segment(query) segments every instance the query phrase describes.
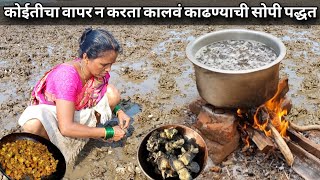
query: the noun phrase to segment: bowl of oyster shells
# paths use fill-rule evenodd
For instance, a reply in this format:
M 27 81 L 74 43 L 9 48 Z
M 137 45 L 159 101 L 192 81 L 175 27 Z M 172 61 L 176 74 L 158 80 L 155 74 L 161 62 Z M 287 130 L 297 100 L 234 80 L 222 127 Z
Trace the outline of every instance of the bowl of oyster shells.
M 148 178 L 156 180 L 160 179 L 185 180 L 189 180 L 194 179 L 201 174 L 206 165 L 208 154 L 206 143 L 200 135 L 194 130 L 184 125 L 174 124 L 169 125 L 164 125 L 150 131 L 143 139 L 140 144 L 137 155 L 139 164 L 143 172 Z

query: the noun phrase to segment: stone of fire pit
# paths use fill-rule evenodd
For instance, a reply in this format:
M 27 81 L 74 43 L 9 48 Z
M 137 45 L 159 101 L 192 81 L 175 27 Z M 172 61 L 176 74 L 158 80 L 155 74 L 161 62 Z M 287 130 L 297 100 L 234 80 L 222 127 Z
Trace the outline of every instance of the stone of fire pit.
M 240 136 L 238 132 L 231 141 L 223 145 L 220 144 L 214 141 L 212 141 L 206 138 L 203 139 L 205 140 L 208 150 L 208 154 L 211 159 L 215 164 L 219 164 L 229 155 L 235 150 L 236 150 L 239 144 L 239 142 Z
M 207 145 L 210 157 L 215 164 L 219 164 L 231 153 L 238 147 L 239 143 L 240 136 L 237 130 L 237 125 L 236 120 L 235 113 L 228 110 L 215 108 L 211 105 L 207 104 L 204 100 L 198 99 L 190 104 L 189 108 L 193 113 L 198 114 L 198 117 L 194 127 L 198 129 L 200 133 L 205 140 Z
M 189 106 L 190 111 L 195 114 L 198 115 L 199 115 L 200 111 L 201 111 L 202 107 L 203 106 L 207 104 L 208 104 L 204 99 L 200 98 L 197 98 L 199 99 L 193 101 Z
M 205 105 L 200 112 L 198 116 L 198 120 L 194 126 L 207 138 L 213 141 L 217 142 L 222 145 L 226 144 L 232 141 L 233 141 L 234 137 L 238 134 L 237 128 L 237 124 L 235 122 L 236 119 L 233 113 L 227 112 L 220 114 L 215 113 L 209 106 Z

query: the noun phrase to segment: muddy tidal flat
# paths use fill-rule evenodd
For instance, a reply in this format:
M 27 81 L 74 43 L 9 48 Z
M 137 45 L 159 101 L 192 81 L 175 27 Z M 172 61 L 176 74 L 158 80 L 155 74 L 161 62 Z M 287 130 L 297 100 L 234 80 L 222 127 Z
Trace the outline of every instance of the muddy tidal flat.
M 199 97 L 197 90 L 193 66 L 186 56 L 185 51 L 187 44 L 199 36 L 213 31 L 231 28 L 244 28 L 267 32 L 281 39 L 287 48 L 287 53 L 280 66 L 280 76 L 289 78 L 290 89 L 288 95 L 292 100 L 293 106 L 291 112 L 286 118 L 300 125 L 320 124 L 320 26 L 197 26 L 151 26 L 130 26 L 121 25 L 117 26 L 92 26 L 96 28 L 101 28 L 110 30 L 123 46 L 123 53 L 119 55 L 117 61 L 112 67 L 110 83 L 120 89 L 123 101 L 133 105 L 128 105 L 127 110 L 132 118 L 130 133 L 126 139 L 118 143 L 107 143 L 92 139 L 81 151 L 73 166 L 68 167 L 65 179 L 72 180 L 91 179 L 124 180 L 133 179 L 142 180 L 147 179 L 140 168 L 137 161 L 137 150 L 140 142 L 150 130 L 161 125 L 174 123 L 190 125 L 196 120 L 196 116 L 189 111 L 188 104 Z M 77 56 L 78 40 L 82 32 L 87 26 L 64 26 L 0 26 L 0 137 L 21 130 L 17 123 L 18 118 L 27 106 L 31 91 L 37 80 L 48 70 L 56 64 L 71 60 Z M 207 167 L 199 179 L 203 180 L 220 179 L 301 179 L 282 159 L 260 153 L 247 155 L 241 152 L 242 143 L 239 148 L 218 166 L 222 171 L 216 172 L 209 170 L 214 166 L 209 158 Z M 318 144 L 320 139 L 313 138 Z M 313 134 L 308 134 L 311 138 Z

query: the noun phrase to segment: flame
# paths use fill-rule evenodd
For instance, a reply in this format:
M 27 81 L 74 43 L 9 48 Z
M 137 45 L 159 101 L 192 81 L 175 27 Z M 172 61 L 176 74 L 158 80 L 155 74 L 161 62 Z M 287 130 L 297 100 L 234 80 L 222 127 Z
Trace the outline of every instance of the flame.
M 245 147 L 250 147 L 249 135 L 248 134 L 245 138 Z M 244 125 L 244 129 L 248 128 L 247 127 L 245 123 Z
M 242 140 L 245 144 L 244 149 L 248 149 L 250 147 L 250 143 L 249 136 L 248 134 L 245 134 L 243 138 L 242 139 Z M 242 128 L 245 132 L 247 128 L 247 124 L 243 124 Z
M 246 136 L 245 141 L 246 145 L 244 146 L 249 147 L 250 147 L 249 136 Z
M 280 83 L 279 83 L 277 92 L 276 93 L 273 97 L 264 104 L 270 114 L 271 120 L 271 122 L 273 125 L 278 131 L 282 137 L 287 137 L 286 132 L 287 129 L 289 125 L 288 121 L 284 119 L 284 115 L 285 117 L 287 114 L 287 109 L 283 108 L 281 105 L 283 104 L 284 98 L 278 98 L 282 96 L 280 94 L 284 87 L 284 82 Z
M 238 109 L 237 111 L 237 115 L 241 118 L 243 118 L 241 109 Z M 245 127 L 246 127 L 246 126 L 245 125 Z
M 264 132 L 266 136 L 271 136 L 271 130 L 267 130 L 267 126 L 269 121 L 268 117 L 267 119 L 264 119 L 264 123 L 260 123 L 258 119 L 258 115 L 260 107 L 259 107 L 255 113 L 254 116 L 254 122 L 253 127 L 257 129 L 259 129 Z
M 278 88 L 276 94 L 269 100 L 264 104 L 257 109 L 254 115 L 253 120 L 253 127 L 260 130 L 264 132 L 266 136 L 271 136 L 271 130 L 268 130 L 268 123 L 270 122 L 278 131 L 282 137 L 287 137 L 286 132 L 287 129 L 289 125 L 288 121 L 284 119 L 284 117 L 288 112 L 286 108 L 282 106 L 284 99 L 282 94 L 280 94 L 285 92 L 287 87 L 287 81 L 283 81 L 278 84 Z M 237 113 L 240 118 L 243 118 L 243 111 L 239 109 L 238 108 Z M 265 116 L 261 118 L 261 114 Z

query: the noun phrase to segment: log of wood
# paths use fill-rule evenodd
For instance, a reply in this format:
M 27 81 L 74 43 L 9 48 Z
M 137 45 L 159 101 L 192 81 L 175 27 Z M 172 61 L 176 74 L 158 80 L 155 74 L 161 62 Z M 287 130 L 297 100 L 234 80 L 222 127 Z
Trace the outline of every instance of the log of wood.
M 287 114 L 289 114 L 292 108 L 292 103 L 291 99 L 290 99 L 286 96 L 285 95 L 283 102 L 282 100 L 281 106 L 280 104 L 281 109 L 286 109 L 287 110 Z
M 281 79 L 278 84 L 278 88 L 276 94 L 268 101 L 267 102 L 267 103 L 278 104 L 279 104 L 281 99 L 283 99 L 288 91 L 289 91 L 288 79 L 287 77 L 282 79 Z
M 320 179 L 320 160 L 316 157 L 306 151 L 301 147 L 298 145 L 294 143 L 289 141 L 288 144 L 288 145 L 292 151 L 292 152 L 295 156 L 295 160 L 292 166 L 292 169 L 298 174 L 302 177 L 307 180 L 316 180 Z
M 309 125 L 301 126 L 289 121 L 289 127 L 296 130 L 297 131 L 303 132 L 302 131 L 316 130 L 320 131 L 320 125 Z
M 270 102 L 274 103 L 279 102 L 283 98 L 285 99 L 280 103 L 281 109 L 286 109 L 288 114 L 290 112 L 292 107 L 292 103 L 290 99 L 285 96 L 288 91 L 289 91 L 288 78 L 283 78 L 285 79 L 281 79 L 278 85 L 278 89 L 277 92 Z M 301 126 L 289 121 L 289 126 L 293 129 L 297 130 L 298 131 L 304 131 L 315 130 L 319 130 L 320 132 L 320 125 L 311 125 Z M 271 117 L 274 115 L 270 114 Z M 264 106 L 263 104 L 262 106 Z
M 278 102 L 280 102 L 280 99 L 284 98 L 284 99 L 281 103 L 281 109 L 286 109 L 288 114 L 291 110 L 292 106 L 292 101 L 284 95 L 289 91 L 288 78 L 285 78 L 279 81 L 277 93 L 275 95 L 271 100 L 273 103 Z M 320 125 L 311 125 L 301 126 L 289 121 L 289 126 L 293 129 L 297 130 L 298 131 L 304 131 L 315 130 L 319 130 L 320 132 Z M 270 114 L 271 117 L 274 115 Z M 262 106 L 264 106 L 263 104 Z
M 291 167 L 294 161 L 293 155 L 292 155 L 291 151 L 286 143 L 274 126 L 270 123 L 268 123 L 268 127 L 269 127 L 274 138 L 275 142 L 277 145 L 279 149 L 285 158 L 288 165 Z
M 271 112 L 273 109 L 270 109 L 270 112 L 269 110 L 266 105 L 279 105 L 282 109 L 286 108 L 288 113 L 291 109 L 292 105 L 292 103 L 290 99 L 286 97 L 286 93 L 289 91 L 288 78 L 284 78 L 279 81 L 278 88 L 276 94 L 269 100 L 264 104 L 260 105 L 257 109 L 248 109 L 247 112 L 249 118 L 254 116 L 257 110 L 258 111 L 259 109 L 265 112 L 262 113 L 267 113 L 270 118 L 272 118 L 275 116 L 274 112 Z M 282 98 L 282 102 L 280 102 L 281 100 Z M 263 114 L 260 115 L 263 116 Z M 270 107 L 272 108 L 272 106 Z
M 264 133 L 260 132 L 257 130 L 249 126 L 248 125 L 247 129 L 246 129 L 251 140 L 255 143 L 259 150 L 265 153 L 269 152 L 270 150 L 274 148 L 274 144 L 270 138 L 264 135 Z
M 285 109 L 288 111 L 287 112 L 291 110 L 292 104 L 290 99 L 286 97 L 286 93 L 289 91 L 288 78 L 285 78 L 280 80 L 276 94 L 269 100 L 264 104 L 258 107 L 254 115 L 253 113 L 252 116 L 256 115 L 256 117 L 258 120 L 260 124 L 264 124 L 266 119 L 271 119 L 271 120 L 277 117 L 277 112 L 274 111 L 279 108 L 279 105 L 281 109 Z M 277 128 L 281 124 L 272 124 Z M 276 122 L 280 122 L 280 120 L 278 121 L 274 121 Z
M 302 135 L 291 129 L 287 129 L 287 134 L 290 138 L 293 141 L 298 144 L 298 145 L 302 147 L 307 151 L 315 156 L 320 159 L 320 145 L 315 143 Z

